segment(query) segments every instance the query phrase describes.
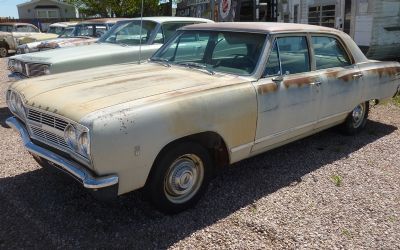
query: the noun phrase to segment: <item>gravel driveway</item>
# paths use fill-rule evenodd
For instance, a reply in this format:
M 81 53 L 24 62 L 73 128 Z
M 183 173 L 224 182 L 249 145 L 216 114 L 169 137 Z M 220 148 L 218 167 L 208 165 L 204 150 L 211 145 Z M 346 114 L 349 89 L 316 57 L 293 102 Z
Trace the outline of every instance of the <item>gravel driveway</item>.
M 131 248 L 135 249 L 160 248 L 209 249 L 231 248 L 240 249 L 312 248 L 317 249 L 334 248 L 357 249 L 400 249 L 400 139 L 400 108 L 390 104 L 372 107 L 369 122 L 364 132 L 355 137 L 342 136 L 334 128 L 234 165 L 214 180 L 205 196 L 195 208 L 174 216 L 164 216 L 153 209 L 145 202 L 141 201 L 139 192 L 120 197 L 115 203 L 104 204 L 95 200 L 72 181 L 62 179 L 40 168 L 23 148 L 18 135 L 5 125 L 5 120 L 10 114 L 5 104 L 4 92 L 9 84 L 6 79 L 5 59 L 0 61 L 0 144 L 1 148 L 0 165 L 0 249 L 19 248 Z

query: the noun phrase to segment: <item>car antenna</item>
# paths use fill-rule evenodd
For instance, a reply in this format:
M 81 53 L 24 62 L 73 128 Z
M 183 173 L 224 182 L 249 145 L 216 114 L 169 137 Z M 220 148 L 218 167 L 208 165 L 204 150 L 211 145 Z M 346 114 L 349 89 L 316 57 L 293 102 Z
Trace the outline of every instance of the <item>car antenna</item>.
M 144 4 L 144 0 L 142 0 L 141 3 L 141 13 L 140 28 L 140 39 L 139 43 L 140 41 L 139 46 L 139 64 L 141 64 L 141 54 L 142 38 L 142 34 L 143 18 L 143 12 Z

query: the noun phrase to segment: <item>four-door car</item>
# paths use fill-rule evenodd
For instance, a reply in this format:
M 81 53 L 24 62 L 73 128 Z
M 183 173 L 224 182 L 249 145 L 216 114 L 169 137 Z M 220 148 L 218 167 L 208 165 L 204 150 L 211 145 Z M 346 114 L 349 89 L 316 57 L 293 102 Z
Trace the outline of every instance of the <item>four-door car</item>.
M 354 134 L 363 129 L 367 121 L 370 100 L 380 100 L 391 97 L 399 91 L 400 63 L 368 60 L 349 36 L 339 30 L 309 25 L 272 23 L 219 23 L 190 25 L 182 28 L 152 56 L 150 62 L 139 65 L 122 64 L 23 80 L 15 83 L 7 90 L 7 103 L 13 115 L 6 123 L 20 132 L 26 148 L 41 165 L 60 169 L 74 177 L 88 190 L 100 198 L 109 198 L 143 188 L 147 198 L 159 209 L 168 213 L 178 212 L 194 205 L 205 191 L 212 176 L 220 168 L 339 124 L 345 133 Z M 137 27 L 106 38 L 102 42 L 118 43 L 130 39 Z M 166 35 L 164 28 L 162 33 L 153 35 L 152 40 Z

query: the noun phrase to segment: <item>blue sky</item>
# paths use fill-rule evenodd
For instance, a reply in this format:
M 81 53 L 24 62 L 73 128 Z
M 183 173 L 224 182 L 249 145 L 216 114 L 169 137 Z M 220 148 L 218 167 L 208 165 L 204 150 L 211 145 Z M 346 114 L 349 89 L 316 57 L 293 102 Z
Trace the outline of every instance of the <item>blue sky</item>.
M 0 0 L 0 17 L 11 17 L 18 18 L 18 13 L 16 5 L 21 3 L 28 2 L 28 0 Z

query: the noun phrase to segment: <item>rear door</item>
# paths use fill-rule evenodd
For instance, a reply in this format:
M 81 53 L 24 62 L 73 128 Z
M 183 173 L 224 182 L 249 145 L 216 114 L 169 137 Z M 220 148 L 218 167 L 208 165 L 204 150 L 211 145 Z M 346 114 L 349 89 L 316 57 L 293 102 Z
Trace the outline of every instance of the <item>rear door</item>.
M 354 63 L 354 60 L 349 52 L 345 48 L 344 44 L 338 37 L 331 35 L 324 35 L 316 34 L 311 36 L 311 42 L 313 50 L 315 69 L 320 76 L 317 83 L 321 96 L 319 105 L 318 125 L 319 127 L 342 121 L 347 115 L 351 111 L 361 102 L 362 74 L 359 69 L 358 65 Z

